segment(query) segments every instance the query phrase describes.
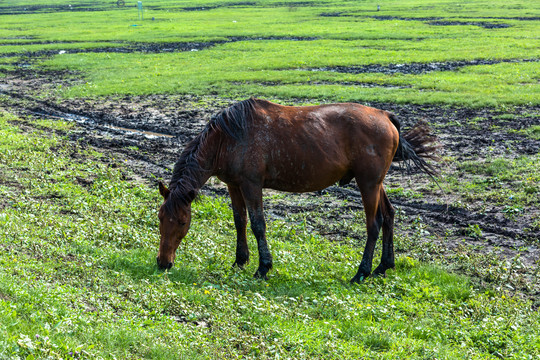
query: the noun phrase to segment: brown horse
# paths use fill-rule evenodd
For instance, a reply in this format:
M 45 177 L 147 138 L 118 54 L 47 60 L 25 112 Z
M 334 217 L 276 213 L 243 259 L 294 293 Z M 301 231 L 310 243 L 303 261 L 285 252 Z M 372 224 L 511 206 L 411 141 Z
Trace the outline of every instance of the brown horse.
M 425 124 L 417 126 L 401 137 L 399 123 L 392 113 L 352 103 L 300 107 L 284 106 L 251 97 L 216 114 L 202 132 L 187 145 L 175 166 L 169 189 L 159 182 L 159 190 L 165 201 L 159 211 L 161 237 L 157 261 L 159 268 L 168 269 L 173 266 L 176 250 L 189 229 L 191 217 L 191 204 L 206 181 L 214 175 L 227 184 L 231 199 L 237 236 L 236 259 L 233 265 L 243 267 L 249 260 L 249 251 L 246 237 L 247 217 L 249 213 L 251 228 L 257 240 L 259 255 L 259 266 L 254 276 L 266 279 L 267 272 L 272 268 L 272 258 L 265 235 L 266 227 L 263 211 L 262 188 L 268 188 L 290 192 L 308 192 L 321 190 L 338 182 L 343 186 L 355 178 L 361 193 L 365 211 L 368 239 L 358 271 L 351 281 L 359 282 L 372 273 L 372 260 L 375 246 L 381 227 L 383 231 L 382 260 L 374 272 L 378 276 L 394 266 L 393 231 L 394 211 L 383 187 L 383 181 L 392 161 L 403 161 L 432 176 L 436 171 L 422 158 L 433 158 L 435 139 Z

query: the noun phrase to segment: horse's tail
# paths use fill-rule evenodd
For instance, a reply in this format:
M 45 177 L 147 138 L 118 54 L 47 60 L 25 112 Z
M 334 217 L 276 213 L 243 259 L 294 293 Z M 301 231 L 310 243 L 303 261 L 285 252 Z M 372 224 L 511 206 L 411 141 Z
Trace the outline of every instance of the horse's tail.
M 441 146 L 431 129 L 426 121 L 422 120 L 415 124 L 412 128 L 399 136 L 399 142 L 397 150 L 392 161 L 399 162 L 404 162 L 406 167 L 407 171 L 417 169 L 433 178 L 436 181 L 435 177 L 438 176 L 438 170 L 431 164 L 426 161 L 426 159 L 437 161 L 439 160 L 437 152 Z M 400 123 L 395 115 L 391 113 L 390 120 L 400 133 Z

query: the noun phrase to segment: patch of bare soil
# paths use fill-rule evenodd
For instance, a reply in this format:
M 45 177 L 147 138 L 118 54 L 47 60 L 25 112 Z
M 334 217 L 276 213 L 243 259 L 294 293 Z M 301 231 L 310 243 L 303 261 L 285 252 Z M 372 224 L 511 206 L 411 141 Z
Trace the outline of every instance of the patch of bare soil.
M 430 25 L 446 26 L 455 25 L 459 25 L 464 26 L 468 25 L 477 26 L 488 29 L 505 28 L 511 27 L 512 25 L 504 23 L 495 23 L 484 21 L 468 21 L 464 18 L 463 21 L 451 20 L 444 20 L 444 18 L 438 17 L 427 17 L 411 18 L 391 16 L 372 16 L 370 17 L 379 20 L 394 20 L 417 21 L 423 21 Z
M 491 65 L 500 63 L 515 62 L 537 62 L 539 59 L 504 59 L 486 60 L 478 59 L 478 60 L 425 63 L 390 64 L 386 65 L 373 64 L 358 66 L 337 66 L 305 69 L 311 71 L 329 71 L 341 73 L 349 73 L 353 74 L 368 73 L 378 73 L 391 74 L 395 73 L 410 74 L 419 74 L 436 71 L 451 71 L 459 69 L 466 66 Z
M 237 36 L 235 37 L 229 37 L 225 40 L 200 42 L 166 42 L 162 43 L 146 42 L 114 42 L 117 46 L 108 45 L 101 47 L 71 48 L 67 47 L 65 49 L 59 48 L 52 50 L 44 50 L 29 52 L 13 52 L 0 54 L 0 57 L 24 57 L 30 59 L 34 59 L 62 54 L 95 53 L 132 53 L 136 52 L 147 53 L 160 53 L 179 52 L 196 51 L 203 50 L 218 45 L 228 43 L 244 41 L 259 41 L 263 40 L 270 41 L 278 41 L 282 40 L 289 41 L 310 41 L 317 40 L 317 37 L 302 37 L 280 36 L 258 37 Z M 9 42 L 4 45 L 32 45 L 55 44 L 75 44 L 81 42 L 57 41 L 32 41 L 28 42 Z
M 168 6 L 168 7 L 148 5 L 148 9 L 154 10 L 177 11 L 206 11 L 213 10 L 218 8 L 241 7 L 252 6 L 256 6 L 257 4 L 256 2 L 248 1 L 241 2 L 225 2 L 221 4 L 207 5 L 203 6 L 187 7 L 174 7 Z
M 480 21 L 475 19 L 460 18 L 459 20 L 451 19 L 446 19 L 442 17 L 405 17 L 386 15 L 376 15 L 368 16 L 361 14 L 354 14 L 343 12 L 334 12 L 326 13 L 327 12 L 319 14 L 319 16 L 326 17 L 359 17 L 370 18 L 383 21 L 393 20 L 408 21 L 422 21 L 429 25 L 440 26 L 476 26 L 488 29 L 495 29 L 512 27 L 513 25 L 505 23 L 496 22 Z M 534 21 L 538 19 L 538 17 L 483 17 L 482 19 L 514 20 L 523 21 Z
M 187 96 L 155 95 L 92 99 L 40 99 L 30 94 L 74 80 L 66 80 L 59 74 L 35 73 L 31 76 L 24 77 L 19 74 L 9 74 L 0 90 L 0 106 L 20 115 L 68 119 L 80 124 L 77 130 L 68 134 L 72 140 L 94 146 L 125 160 L 137 176 L 153 182 L 156 177 L 168 180 L 173 166 L 185 144 L 199 133 L 213 114 L 234 102 L 212 97 L 199 98 Z M 462 201 L 458 194 L 446 195 L 437 190 L 428 190 L 430 179 L 418 174 L 404 175 L 392 168 L 385 183 L 400 184 L 403 188 L 421 193 L 421 198 L 391 195 L 390 199 L 398 211 L 396 233 L 416 233 L 419 217 L 431 236 L 419 237 L 427 245 L 436 246 L 440 253 L 450 256 L 467 244 L 477 252 L 491 255 L 504 261 L 509 261 L 519 256 L 523 266 L 521 270 L 529 283 L 515 291 L 533 297 L 540 294 L 540 287 L 534 275 L 540 258 L 540 229 L 529 226 L 536 209 L 511 219 L 505 216 L 503 207 L 489 200 L 472 202 Z M 450 108 L 434 106 L 402 105 L 373 103 L 366 104 L 397 113 L 402 122 L 402 128 L 407 128 L 422 118 L 432 124 L 444 147 L 444 155 L 455 159 L 455 163 L 443 165 L 456 172 L 456 163 L 490 157 L 512 158 L 524 154 L 540 153 L 540 141 L 528 138 L 513 131 L 525 128 L 538 123 L 540 106 L 512 109 L 513 116 L 500 116 L 509 112 L 495 109 Z M 266 204 L 267 217 L 282 218 L 292 213 L 305 212 L 320 208 L 321 216 L 317 219 L 307 218 L 308 227 L 322 233 L 337 242 L 352 238 L 365 239 L 364 235 L 340 228 L 339 224 L 350 220 L 350 211 L 362 211 L 361 197 L 355 185 L 343 187 L 333 186 L 322 192 L 291 195 Z M 204 193 L 214 196 L 227 196 L 225 185 L 211 180 L 203 189 Z M 471 237 L 463 230 L 476 225 L 482 232 L 482 237 Z
M 368 88 L 388 88 L 401 89 L 410 88 L 411 86 L 404 85 L 400 86 L 396 85 L 371 83 L 351 81 L 344 81 L 340 82 L 334 81 L 304 81 L 300 84 L 305 85 L 329 85 L 352 86 L 358 86 Z M 283 85 L 283 83 L 278 81 L 256 81 L 258 82 L 250 81 L 236 82 L 231 82 L 231 84 L 236 85 L 255 84 L 263 86 L 276 86 Z
M 428 22 L 429 25 L 440 26 L 464 26 L 469 25 L 476 26 L 488 29 L 509 28 L 513 25 L 502 23 L 494 23 L 482 21 L 449 21 L 437 20 Z
M 58 4 L 36 5 L 10 6 L 0 6 L 0 15 L 26 14 L 43 13 L 59 12 L 84 11 L 101 11 L 105 10 L 102 6 L 96 7 L 95 3 L 89 3 L 67 4 Z M 113 7 L 113 2 L 111 0 L 109 8 Z
M 1 54 L 1 57 L 10 57 L 21 56 L 33 58 L 51 56 L 61 53 L 73 54 L 82 53 L 131 53 L 135 52 L 150 53 L 163 53 L 170 52 L 193 51 L 203 50 L 203 49 L 214 46 L 219 43 L 224 43 L 225 41 L 220 42 L 179 42 L 157 43 L 150 43 L 118 42 L 118 46 L 110 46 L 82 48 L 71 48 L 48 50 L 43 50 L 31 52 L 18 53 L 18 52 Z M 24 45 L 47 44 L 73 44 L 78 42 L 55 42 L 39 42 L 9 43 L 9 45 Z

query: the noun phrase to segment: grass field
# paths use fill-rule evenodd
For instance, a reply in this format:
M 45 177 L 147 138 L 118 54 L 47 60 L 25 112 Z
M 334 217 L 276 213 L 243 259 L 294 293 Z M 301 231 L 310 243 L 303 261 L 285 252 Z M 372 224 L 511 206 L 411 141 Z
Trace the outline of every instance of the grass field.
M 195 205 L 192 234 L 181 248 L 176 268 L 169 272 L 158 272 L 154 261 L 159 234 L 155 217 L 160 195 L 146 184 L 137 182 L 121 161 L 69 141 L 54 132 L 64 133 L 74 126 L 70 123 L 39 121 L 28 123 L 5 113 L 0 116 L 0 162 L 1 184 L 0 243 L 0 357 L 5 358 L 119 358 L 320 358 L 328 359 L 359 358 L 534 358 L 540 356 L 540 315 L 525 301 L 505 296 L 505 292 L 476 288 L 466 277 L 449 273 L 435 266 L 423 264 L 411 257 L 399 257 L 396 268 L 387 278 L 371 279 L 360 285 L 349 285 L 348 280 L 361 256 L 355 244 L 328 243 L 322 236 L 304 231 L 295 222 L 275 221 L 270 225 L 269 236 L 276 261 L 274 274 L 268 282 L 252 279 L 256 261 L 244 271 L 233 270 L 234 232 L 232 213 L 226 201 L 206 197 Z M 398 236 L 397 243 L 411 241 Z
M 540 246 L 540 196 L 539 108 L 540 104 L 540 3 L 516 1 L 333 1 L 144 1 L 144 21 L 137 17 L 136 0 L 119 7 L 115 1 L 7 0 L 0 2 L 0 359 L 536 359 L 540 358 L 540 259 L 524 260 L 527 250 Z M 245 270 L 232 269 L 236 236 L 228 197 L 205 195 L 194 206 L 191 231 L 179 249 L 175 268 L 163 273 L 154 265 L 159 238 L 157 210 L 161 202 L 150 171 L 139 173 L 133 163 L 153 148 L 152 161 L 169 155 L 161 144 L 146 148 L 98 131 L 97 137 L 81 125 L 42 114 L 42 107 L 56 105 L 91 114 L 121 109 L 134 124 L 139 112 L 149 127 L 158 111 L 148 99 L 172 100 L 186 95 L 186 112 L 166 117 L 163 125 L 187 116 L 186 124 L 211 110 L 252 95 L 288 104 L 310 104 L 344 101 L 389 105 L 413 118 L 425 113 L 448 150 L 442 157 L 440 188 L 424 179 L 391 176 L 386 182 L 391 199 L 401 202 L 396 221 L 397 266 L 384 278 L 370 278 L 360 285 L 348 283 L 361 259 L 365 232 L 363 212 L 351 209 L 349 200 L 327 194 L 293 201 L 303 211 L 293 211 L 291 195 L 268 193 L 264 201 L 274 210 L 285 204 L 285 216 L 268 216 L 268 239 L 276 263 L 267 282 L 251 278 L 258 264 L 254 257 Z M 449 219 L 432 229 L 421 213 L 405 213 L 424 201 L 432 208 L 447 206 L 475 217 L 475 222 L 454 225 Z M 499 257 L 513 241 L 520 244 L 515 257 Z M 198 127 L 174 133 L 177 143 L 186 140 Z M 250 250 L 256 250 L 255 238 L 249 233 Z M 346 233 L 336 240 L 331 233 Z M 456 245 L 444 251 L 444 243 Z
M 209 94 L 239 98 L 254 95 L 284 99 L 304 99 L 308 101 L 388 101 L 400 103 L 428 103 L 476 106 L 525 105 L 538 102 L 540 73 L 537 62 L 540 51 L 538 45 L 539 22 L 534 17 L 540 13 L 540 7 L 533 2 L 524 6 L 520 1 L 474 1 L 462 4 L 451 1 L 403 1 L 382 3 L 382 11 L 376 11 L 377 2 L 308 2 L 304 3 L 263 1 L 252 4 L 218 2 L 198 11 L 181 10 L 205 7 L 204 3 L 153 1 L 145 11 L 145 21 L 138 20 L 135 2 L 128 2 L 125 7 L 117 8 L 97 2 L 96 11 L 37 12 L 27 15 L 1 16 L 0 37 L 5 44 L 0 49 L 0 54 L 19 55 L 32 53 L 38 66 L 80 72 L 86 82 L 68 89 L 54 89 L 62 96 L 74 97 L 119 94 L 147 94 L 152 93 Z M 206 50 L 168 53 L 148 53 L 149 49 L 127 53 L 94 51 L 110 47 L 129 49 L 135 43 L 157 44 L 193 42 L 191 50 L 199 50 L 202 43 Z M 463 61 L 457 71 L 432 72 L 426 69 L 388 71 L 384 65 L 446 63 Z M 383 66 L 378 70 L 363 72 L 348 68 L 373 64 Z M 496 64 L 467 66 L 469 61 L 488 61 Z

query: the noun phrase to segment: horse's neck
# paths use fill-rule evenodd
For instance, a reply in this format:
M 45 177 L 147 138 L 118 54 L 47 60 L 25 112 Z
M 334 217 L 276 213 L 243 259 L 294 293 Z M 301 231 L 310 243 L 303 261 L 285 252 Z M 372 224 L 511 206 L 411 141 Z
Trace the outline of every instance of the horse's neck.
M 193 173 L 192 176 L 192 180 L 194 185 L 194 189 L 198 192 L 201 187 L 206 183 L 213 174 L 213 168 L 201 167 L 199 171 Z
M 199 167 L 201 170 L 198 175 L 199 175 L 200 184 L 201 188 L 208 180 L 211 176 L 215 175 L 216 171 L 216 159 L 217 159 L 220 142 L 220 135 L 216 131 L 212 131 L 207 135 L 207 139 L 201 145 L 199 151 L 202 155 L 197 157 L 198 159 Z
M 218 135 L 213 132 L 211 132 L 206 140 L 200 144 L 195 155 L 192 160 L 194 163 L 189 165 L 189 173 L 184 173 L 179 177 L 178 181 L 183 181 L 192 183 L 190 187 L 197 191 L 207 182 L 209 178 L 215 174 L 215 163 L 219 141 Z

